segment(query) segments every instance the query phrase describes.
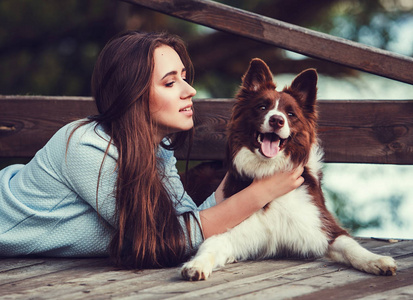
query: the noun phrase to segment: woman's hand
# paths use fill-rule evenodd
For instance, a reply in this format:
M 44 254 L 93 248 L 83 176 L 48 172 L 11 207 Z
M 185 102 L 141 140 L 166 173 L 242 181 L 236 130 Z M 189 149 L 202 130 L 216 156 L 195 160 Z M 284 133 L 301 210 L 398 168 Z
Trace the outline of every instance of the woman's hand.
M 223 196 L 222 188 L 227 178 L 226 176 L 216 192 L 216 197 L 217 205 L 201 211 L 200 214 L 204 237 L 207 238 L 210 236 L 224 232 L 240 223 L 257 211 L 273 200 L 286 194 L 297 188 L 305 181 L 301 175 L 304 167 L 300 166 L 296 170 L 288 172 L 281 172 L 258 180 L 254 180 L 253 183 L 243 190 L 233 195 L 222 202 Z
M 261 203 L 262 207 L 273 200 L 282 196 L 292 191 L 302 185 L 305 179 L 301 176 L 304 170 L 304 167 L 300 165 L 297 169 L 287 172 L 278 172 L 270 176 L 259 179 L 255 179 L 253 182 L 248 188 L 254 189 L 258 195 L 260 195 L 259 199 L 258 199 Z

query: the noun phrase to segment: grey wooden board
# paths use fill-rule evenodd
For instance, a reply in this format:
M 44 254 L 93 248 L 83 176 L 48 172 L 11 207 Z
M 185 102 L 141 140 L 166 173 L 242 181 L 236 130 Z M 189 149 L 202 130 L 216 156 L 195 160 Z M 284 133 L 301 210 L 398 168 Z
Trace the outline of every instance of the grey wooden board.
M 216 299 L 240 298 L 245 299 L 407 299 L 413 299 L 413 241 L 401 241 L 394 243 L 372 239 L 360 239 L 363 245 L 374 252 L 395 257 L 398 263 L 398 275 L 391 277 L 381 277 L 360 272 L 346 266 L 330 262 L 326 259 L 308 260 L 276 260 L 248 261 L 231 264 L 213 273 L 211 278 L 206 281 L 196 282 L 188 282 L 181 280 L 178 268 L 151 270 L 120 270 L 111 266 L 106 259 L 94 258 L 90 259 L 8 258 L 0 259 L 0 299 L 83 299 L 87 298 L 100 299 L 191 299 L 195 298 Z

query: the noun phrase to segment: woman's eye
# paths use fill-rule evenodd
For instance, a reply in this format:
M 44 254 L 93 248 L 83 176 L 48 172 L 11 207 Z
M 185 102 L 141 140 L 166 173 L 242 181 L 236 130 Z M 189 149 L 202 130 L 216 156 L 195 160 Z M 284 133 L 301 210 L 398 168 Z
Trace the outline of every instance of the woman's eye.
M 176 81 L 172 81 L 167 83 L 164 85 L 167 87 L 172 87 L 175 82 Z

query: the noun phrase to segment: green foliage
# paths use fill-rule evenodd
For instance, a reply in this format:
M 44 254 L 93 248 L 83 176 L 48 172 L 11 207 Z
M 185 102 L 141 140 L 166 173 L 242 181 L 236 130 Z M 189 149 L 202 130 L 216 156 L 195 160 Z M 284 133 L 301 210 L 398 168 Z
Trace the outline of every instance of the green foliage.
M 89 1 L 63 0 L 58 1 L 2 0 L 0 6 L 0 94 L 77 95 L 89 95 L 90 77 L 98 52 L 106 42 L 115 32 L 111 13 L 114 6 L 112 1 L 99 0 Z
M 180 35 L 188 42 L 196 68 L 196 81 L 199 88 L 207 95 L 215 97 L 231 97 L 244 70 L 245 63 L 253 57 L 269 58 L 273 61 L 272 68 L 278 65 L 297 73 L 297 64 L 285 58 L 283 52 L 257 44 L 242 38 L 223 34 L 210 29 L 148 10 L 138 6 L 133 6 L 121 1 L 107 0 L 45 0 L 41 1 L 23 0 L 1 0 L 0 5 L 0 94 L 85 95 L 90 95 L 90 78 L 95 60 L 100 50 L 111 36 L 124 29 L 137 29 L 145 31 L 166 30 Z M 322 0 L 261 0 L 257 1 L 237 0 L 224 0 L 219 2 L 291 23 L 311 28 L 380 47 L 387 48 L 393 37 L 394 25 L 411 15 L 413 6 L 402 0 L 386 1 Z
M 357 212 L 362 208 L 359 206 L 363 206 L 366 204 L 363 204 L 356 206 L 353 204 L 348 202 L 348 196 L 344 195 L 328 189 L 324 189 L 325 194 L 331 206 L 331 211 L 335 214 L 342 226 L 354 234 L 361 228 L 377 228 L 382 225 L 382 221 L 380 217 L 376 216 L 368 220 L 364 220 Z
M 357 234 L 359 230 L 364 229 L 381 228 L 387 220 L 399 227 L 403 227 L 404 223 L 399 217 L 399 210 L 401 205 L 405 199 L 403 195 L 394 195 L 389 198 L 376 199 L 374 202 L 368 201 L 361 203 L 355 203 L 349 200 L 349 194 L 341 194 L 330 189 L 324 188 L 327 203 L 331 212 L 336 216 L 343 227 L 347 229 L 353 234 Z M 366 212 L 379 206 L 381 212 L 368 217 Z

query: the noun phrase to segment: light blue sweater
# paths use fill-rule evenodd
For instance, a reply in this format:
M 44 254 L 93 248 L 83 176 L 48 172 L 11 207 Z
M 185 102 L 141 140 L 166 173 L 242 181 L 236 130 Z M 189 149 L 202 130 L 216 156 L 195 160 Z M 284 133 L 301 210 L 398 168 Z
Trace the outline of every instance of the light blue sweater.
M 100 127 L 95 128 L 95 123 L 82 126 L 73 134 L 66 156 L 66 148 L 68 137 L 77 122 L 73 122 L 60 129 L 27 165 L 12 165 L 0 171 L 0 256 L 34 255 L 68 257 L 108 256 L 107 248 L 114 228 L 115 200 L 113 193 L 117 176 L 115 166 L 118 155 L 116 147 L 111 145 L 102 170 L 98 196 L 98 209 L 96 203 L 96 190 L 99 171 L 109 138 Z M 215 205 L 214 193 L 198 208 L 184 190 L 175 166 L 176 160 L 172 152 L 160 147 L 157 154 L 163 165 L 166 177 L 164 182 L 171 194 L 178 214 L 192 210 L 200 225 L 199 211 Z M 191 230 L 193 245 L 196 249 L 203 239 L 202 232 L 195 221 L 191 216 Z M 184 226 L 183 218 L 179 216 L 182 226 Z

